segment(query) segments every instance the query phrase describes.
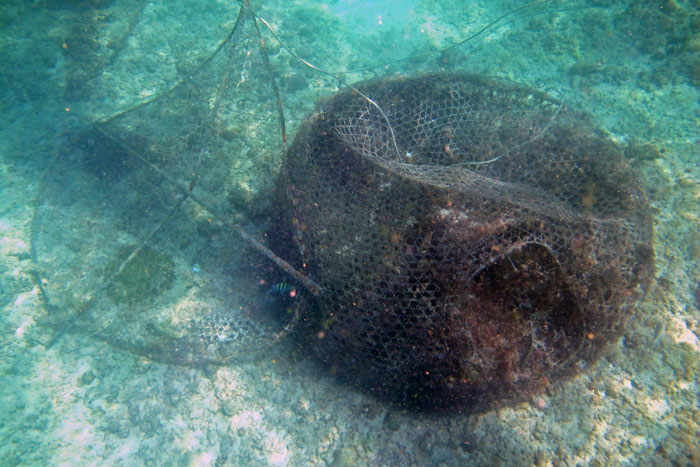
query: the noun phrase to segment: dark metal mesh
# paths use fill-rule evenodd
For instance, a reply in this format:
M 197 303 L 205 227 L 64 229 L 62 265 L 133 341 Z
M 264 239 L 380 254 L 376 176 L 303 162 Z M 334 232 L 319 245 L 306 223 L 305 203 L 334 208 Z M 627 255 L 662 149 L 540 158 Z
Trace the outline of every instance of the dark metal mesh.
M 555 99 L 527 87 L 469 75 L 440 74 L 362 82 L 324 101 L 302 126 L 287 156 L 278 188 L 285 200 L 272 205 L 277 228 L 264 233 L 264 221 L 250 219 L 239 210 L 254 203 L 239 188 L 246 170 L 261 199 L 269 201 L 275 163 L 284 152 L 286 136 L 282 102 L 255 15 L 242 6 L 236 25 L 214 54 L 169 91 L 144 104 L 70 133 L 41 181 L 32 228 L 32 258 L 46 313 L 39 321 L 57 330 L 50 344 L 68 330 L 79 330 L 146 357 L 179 364 L 216 363 L 266 350 L 292 329 L 335 373 L 398 403 L 422 406 L 479 408 L 539 391 L 557 377 L 572 374 L 593 361 L 622 328 L 652 270 L 651 219 L 642 190 L 617 145 L 594 128 L 585 117 Z M 291 295 L 268 294 L 296 286 Z
M 291 210 L 290 231 L 323 295 L 313 302 L 316 309 L 312 346 L 332 370 L 389 399 L 407 404 L 480 408 L 498 400 L 518 398 L 543 388 L 555 377 L 573 373 L 596 359 L 602 349 L 620 332 L 652 270 L 651 222 L 644 195 L 617 145 L 595 130 L 582 115 L 540 92 L 522 86 L 468 75 L 437 74 L 366 82 L 326 100 L 304 124 L 288 154 L 286 173 Z

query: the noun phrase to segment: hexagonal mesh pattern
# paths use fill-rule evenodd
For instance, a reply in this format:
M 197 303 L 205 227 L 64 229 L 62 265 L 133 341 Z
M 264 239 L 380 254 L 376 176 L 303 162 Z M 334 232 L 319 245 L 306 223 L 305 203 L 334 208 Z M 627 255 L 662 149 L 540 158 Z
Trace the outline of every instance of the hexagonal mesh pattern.
M 498 401 L 518 399 L 541 389 L 556 377 L 572 374 L 596 359 L 608 342 L 619 334 L 653 268 L 650 217 L 642 190 L 618 147 L 590 124 L 584 115 L 570 110 L 551 97 L 526 87 L 469 75 L 434 74 L 420 77 L 387 79 L 362 83 L 323 102 L 301 129 L 288 154 L 286 173 L 293 235 L 314 280 L 324 288 L 321 299 L 307 305 L 316 307 L 313 348 L 334 371 L 395 402 L 426 407 L 484 408 Z

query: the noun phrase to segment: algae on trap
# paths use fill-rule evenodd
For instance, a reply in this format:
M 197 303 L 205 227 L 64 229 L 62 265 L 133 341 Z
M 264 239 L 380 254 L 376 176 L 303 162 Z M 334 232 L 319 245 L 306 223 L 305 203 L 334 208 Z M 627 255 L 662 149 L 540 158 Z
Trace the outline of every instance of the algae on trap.
M 106 293 L 114 302 L 131 305 L 151 299 L 152 300 L 171 287 L 175 277 L 173 260 L 166 254 L 146 245 L 140 251 L 107 288 Z M 104 279 L 108 280 L 137 247 L 136 245 L 126 245 L 120 247 L 115 258 L 106 267 Z

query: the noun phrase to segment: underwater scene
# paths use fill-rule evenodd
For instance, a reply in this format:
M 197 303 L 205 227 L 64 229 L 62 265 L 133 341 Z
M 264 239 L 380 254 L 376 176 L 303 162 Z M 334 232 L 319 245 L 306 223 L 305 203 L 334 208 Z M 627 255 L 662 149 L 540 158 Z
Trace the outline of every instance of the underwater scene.
M 5 0 L 0 11 L 0 465 L 374 466 L 591 465 L 700 465 L 700 0 L 382 0 Z

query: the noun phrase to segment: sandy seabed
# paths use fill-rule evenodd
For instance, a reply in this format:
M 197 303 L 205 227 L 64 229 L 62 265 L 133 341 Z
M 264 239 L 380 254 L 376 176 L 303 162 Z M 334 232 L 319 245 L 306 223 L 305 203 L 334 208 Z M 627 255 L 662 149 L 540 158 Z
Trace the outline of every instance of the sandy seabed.
M 647 147 L 650 157 L 634 162 L 646 178 L 655 219 L 656 280 L 628 324 L 624 337 L 594 367 L 529 402 L 480 414 L 422 415 L 387 406 L 333 380 L 307 360 L 295 361 L 285 344 L 256 361 L 195 368 L 163 364 L 115 348 L 85 334 L 69 332 L 47 349 L 48 330 L 36 324 L 44 312 L 33 273 L 38 270 L 47 282 L 62 263 L 33 265 L 30 252 L 34 200 L 40 177 L 61 129 L 70 125 L 62 95 L 72 65 L 60 46 L 80 15 L 71 9 L 39 9 L 32 14 L 20 5 L 4 7 L 7 25 L 2 54 L 17 69 L 5 72 L 6 92 L 0 137 L 0 367 L 0 457 L 4 465 L 319 465 L 542 465 L 697 464 L 700 460 L 700 355 L 698 293 L 700 278 L 700 169 L 700 94 L 661 40 L 657 50 L 623 42 L 624 17 L 640 13 L 616 2 L 614 8 L 563 9 L 559 13 L 522 19 L 492 30 L 467 52 L 473 70 L 558 89 L 571 104 L 586 108 L 614 138 Z M 220 3 L 214 13 L 187 16 L 183 4 L 151 2 L 144 8 L 125 49 L 93 87 L 86 115 L 109 115 L 115 107 L 155 94 L 174 76 L 178 56 L 194 61 L 207 53 L 231 25 L 237 5 Z M 260 13 L 287 33 L 285 38 L 294 50 L 302 50 L 301 33 L 313 34 L 315 59 L 328 67 L 332 53 L 341 64 L 362 58 L 368 43 L 391 46 L 392 37 L 443 44 L 467 34 L 465 23 L 484 24 L 503 11 L 487 2 L 468 10 L 448 1 L 433 8 L 416 1 L 404 24 L 384 32 L 370 27 L 363 38 L 334 25 L 353 13 L 339 1 L 334 9 L 298 4 L 279 9 L 273 2 L 260 7 Z M 332 91 L 328 83 L 315 76 L 305 88 L 288 80 L 291 131 L 319 96 Z M 679 17 L 693 2 L 674 2 L 678 11 L 650 13 L 631 20 L 681 24 Z M 125 64 L 132 63 L 153 70 L 150 74 L 136 75 Z M 118 15 L 117 7 L 108 5 L 93 14 Z M 382 23 L 387 29 L 400 20 L 387 14 Z M 155 37 L 160 34 L 172 39 L 167 47 Z M 55 224 L 55 236 L 71 226 Z M 143 59 L 145 44 L 154 51 Z M 376 14 L 355 21 L 376 21 Z M 666 63 L 654 55 L 667 54 Z M 159 24 L 155 31 L 142 25 Z

